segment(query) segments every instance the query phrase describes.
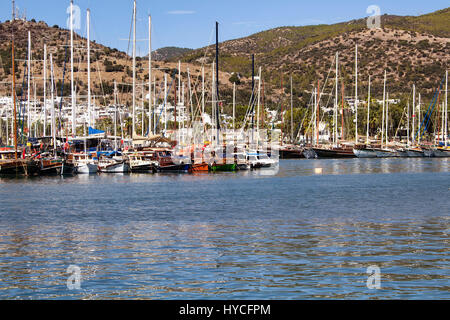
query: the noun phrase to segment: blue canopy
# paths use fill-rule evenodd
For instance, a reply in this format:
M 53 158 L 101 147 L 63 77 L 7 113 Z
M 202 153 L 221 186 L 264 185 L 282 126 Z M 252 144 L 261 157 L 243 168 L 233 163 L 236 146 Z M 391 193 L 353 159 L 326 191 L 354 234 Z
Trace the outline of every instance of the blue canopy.
M 105 132 L 105 131 L 98 130 L 91 127 L 89 127 L 89 132 L 88 130 L 89 135 L 102 134 L 106 133 Z

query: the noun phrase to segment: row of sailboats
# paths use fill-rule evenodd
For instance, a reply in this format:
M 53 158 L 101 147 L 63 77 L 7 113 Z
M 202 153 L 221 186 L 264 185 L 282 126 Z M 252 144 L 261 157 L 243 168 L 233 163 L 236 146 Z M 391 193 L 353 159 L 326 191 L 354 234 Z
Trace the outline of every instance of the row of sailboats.
M 410 111 L 409 102 L 406 114 L 407 124 L 407 142 L 403 144 L 390 142 L 389 131 L 389 115 L 390 99 L 387 90 L 387 71 L 384 72 L 381 131 L 381 141 L 370 141 L 370 130 L 371 86 L 372 77 L 369 75 L 369 81 L 367 107 L 367 132 L 365 142 L 361 143 L 362 139 L 359 135 L 358 120 L 359 103 L 358 92 L 358 46 L 355 45 L 355 86 L 354 107 L 355 139 L 354 143 L 342 141 L 339 145 L 338 126 L 338 110 L 339 62 L 339 54 L 336 52 L 335 68 L 335 99 L 332 119 L 332 143 L 324 146 L 320 145 L 319 140 L 320 103 L 322 98 L 320 83 L 314 91 L 313 113 L 311 121 L 314 125 L 313 145 L 302 152 L 308 158 L 379 158 L 402 157 L 450 157 L 450 151 L 448 141 L 448 70 L 435 95 L 425 117 L 420 119 L 421 97 L 419 93 L 419 113 L 416 107 L 416 87 L 413 85 L 413 94 L 412 115 Z M 436 141 L 435 145 L 425 145 L 421 140 L 426 131 L 437 102 L 441 92 L 445 92 L 445 100 L 442 106 L 442 132 L 436 135 L 442 137 L 441 141 Z M 341 138 L 343 137 L 344 119 L 343 113 L 344 97 L 342 94 L 342 125 Z
M 132 127 L 131 144 L 126 152 L 119 150 L 117 143 L 117 84 L 114 85 L 114 102 L 116 109 L 114 116 L 114 150 L 92 152 L 92 148 L 86 148 L 91 137 L 77 137 L 76 87 L 74 81 L 74 45 L 73 0 L 70 3 L 70 58 L 71 120 L 67 122 L 65 139 L 59 123 L 59 136 L 56 122 L 55 91 L 55 83 L 53 67 L 53 55 L 50 53 L 51 83 L 51 151 L 35 148 L 23 148 L 23 160 L 17 160 L 17 141 L 15 141 L 15 159 L 22 164 L 26 158 L 31 160 L 31 152 L 35 153 L 41 164 L 38 170 L 41 174 L 45 171 L 55 173 L 57 164 L 62 163 L 60 173 L 68 172 L 67 167 L 71 167 L 73 173 L 89 174 L 99 172 L 113 173 L 126 172 L 186 171 L 197 172 L 213 171 L 213 172 L 241 170 L 251 168 L 267 167 L 278 162 L 270 158 L 271 154 L 264 154 L 257 149 L 251 150 L 237 144 L 235 138 L 234 151 L 230 155 L 224 131 L 221 126 L 220 108 L 222 104 L 219 94 L 219 54 L 218 23 L 216 23 L 216 56 L 213 65 L 213 78 L 211 91 L 213 127 L 212 134 L 208 136 L 210 142 L 205 144 L 206 138 L 206 127 L 204 122 L 201 130 L 199 146 L 202 152 L 186 154 L 186 149 L 194 149 L 198 147 L 194 142 L 194 126 L 195 126 L 189 70 L 188 71 L 188 86 L 191 110 L 190 128 L 185 128 L 184 119 L 182 125 L 177 120 L 177 101 L 175 100 L 175 129 L 178 129 L 178 141 L 163 148 L 156 143 L 151 146 L 137 147 L 139 140 L 147 144 L 155 139 L 164 138 L 166 143 L 172 139 L 168 139 L 167 102 L 168 95 L 167 86 L 167 72 L 164 76 L 164 128 L 160 130 L 163 135 L 157 135 L 156 106 L 156 82 L 152 93 L 151 26 L 151 18 L 149 15 L 149 107 L 147 136 L 144 136 L 144 121 L 142 121 L 142 137 L 136 134 L 137 103 L 136 98 L 137 75 L 136 66 L 136 0 L 133 6 L 133 42 L 132 65 L 133 69 L 132 98 Z M 88 118 L 89 132 L 95 124 L 91 106 L 90 51 L 90 10 L 87 10 L 87 28 Z M 34 139 L 40 141 L 46 139 L 47 119 L 47 48 L 44 44 L 44 124 L 43 137 Z M 202 65 L 202 98 L 201 117 L 205 110 L 205 85 L 204 68 Z M 75 140 L 81 140 L 84 144 L 84 150 L 72 151 Z M 174 145 L 183 143 L 184 151 L 180 152 L 172 149 Z M 28 56 L 31 60 L 31 40 L 29 36 Z M 178 89 L 180 94 L 181 68 L 179 67 Z M 69 122 L 71 122 L 71 138 L 68 135 Z M 1 163 L 0 170 L 5 171 L 5 163 Z M 190 137 L 185 136 L 190 129 L 192 133 Z M 15 139 L 18 132 L 15 121 Z M 175 98 L 177 97 L 176 86 L 174 86 Z M 7 149 L 3 158 L 8 158 Z M 28 112 L 28 122 L 32 121 Z M 14 113 L 17 106 L 14 100 Z M 259 117 L 257 129 L 259 135 Z M 65 72 L 65 62 L 64 64 L 63 81 Z M 124 136 L 122 131 L 122 148 Z M 15 83 L 12 90 L 15 94 Z M 144 117 L 144 108 L 141 115 Z M 29 60 L 28 70 L 31 64 Z

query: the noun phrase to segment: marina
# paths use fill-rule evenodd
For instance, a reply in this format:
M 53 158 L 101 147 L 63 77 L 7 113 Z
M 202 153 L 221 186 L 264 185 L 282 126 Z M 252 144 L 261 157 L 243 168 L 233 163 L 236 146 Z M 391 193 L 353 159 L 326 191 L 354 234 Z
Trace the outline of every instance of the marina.
M 213 19 L 212 11 L 194 26 L 181 21 L 193 21 L 201 11 L 174 10 L 134 0 L 105 7 L 68 0 L 66 13 L 56 12 L 48 22 L 67 18 L 66 28 L 27 18 L 12 0 L 12 16 L 0 24 L 0 299 L 103 300 L 115 299 L 182 300 L 207 300 L 450 299 L 448 266 L 450 261 L 450 136 L 448 130 L 449 8 L 418 16 L 382 15 L 331 24 L 275 28 L 232 40 L 230 30 L 249 28 L 253 23 Z M 161 47 L 173 30 L 168 27 L 176 27 L 180 47 Z M 195 49 L 182 48 L 183 40 L 203 44 Z M 116 13 L 108 22 L 102 16 L 109 10 Z M 370 26 L 371 18 L 380 20 L 384 26 Z M 158 13 L 152 18 L 153 5 Z

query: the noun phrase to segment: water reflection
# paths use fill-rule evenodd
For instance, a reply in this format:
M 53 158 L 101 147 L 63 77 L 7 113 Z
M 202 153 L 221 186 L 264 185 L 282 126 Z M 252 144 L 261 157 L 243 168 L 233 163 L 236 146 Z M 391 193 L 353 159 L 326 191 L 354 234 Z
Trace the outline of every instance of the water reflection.
M 313 224 L 295 221 L 241 221 L 239 228 L 234 224 L 186 223 L 181 224 L 157 222 L 124 225 L 119 228 L 91 228 L 85 224 L 77 224 L 60 231 L 51 226 L 26 229 L 15 229 L 2 232 L 0 247 L 1 255 L 0 272 L 2 277 L 1 294 L 3 298 L 19 297 L 126 298 L 271 298 L 381 298 L 428 297 L 448 297 L 449 238 L 443 233 L 449 226 L 449 221 L 431 217 L 419 225 L 412 221 L 381 223 L 350 222 Z M 75 293 L 65 289 L 65 268 L 70 264 L 78 264 L 82 270 L 83 290 Z M 374 292 L 365 288 L 365 271 L 368 265 L 377 265 L 383 270 L 383 290 Z

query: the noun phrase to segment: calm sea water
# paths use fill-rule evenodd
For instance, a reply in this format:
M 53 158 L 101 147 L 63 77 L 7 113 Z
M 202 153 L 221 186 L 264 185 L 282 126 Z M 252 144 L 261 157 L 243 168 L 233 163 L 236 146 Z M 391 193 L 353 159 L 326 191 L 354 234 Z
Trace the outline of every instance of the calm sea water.
M 120 175 L 78 176 L 69 178 L 0 179 L 0 299 L 372 299 L 450 299 L 450 159 L 356 159 L 352 160 L 316 160 L 282 161 L 278 172 L 269 171 L 208 175 Z M 67 289 L 67 267 L 77 265 L 81 272 L 81 290 Z M 374 265 L 381 269 L 381 290 L 367 289 L 367 268 Z M 315 168 L 323 168 L 323 175 L 315 175 Z

